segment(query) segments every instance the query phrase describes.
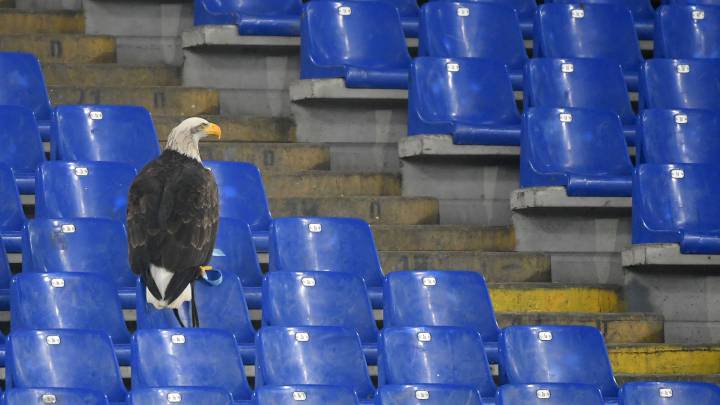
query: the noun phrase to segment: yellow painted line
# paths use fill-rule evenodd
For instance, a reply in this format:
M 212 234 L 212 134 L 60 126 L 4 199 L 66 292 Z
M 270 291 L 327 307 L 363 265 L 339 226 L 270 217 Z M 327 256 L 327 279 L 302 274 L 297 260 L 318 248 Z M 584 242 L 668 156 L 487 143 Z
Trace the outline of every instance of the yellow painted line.
M 633 374 L 637 375 L 644 374 L 680 375 L 697 374 L 720 374 L 720 346 L 687 346 L 665 345 L 610 345 L 609 350 L 609 355 L 615 373 L 622 374 Z
M 583 312 L 587 313 L 610 312 L 623 312 L 621 297 L 616 290 L 599 288 L 585 287 L 547 288 L 540 287 L 518 288 L 509 286 L 501 288 L 490 288 L 494 309 L 499 312 Z

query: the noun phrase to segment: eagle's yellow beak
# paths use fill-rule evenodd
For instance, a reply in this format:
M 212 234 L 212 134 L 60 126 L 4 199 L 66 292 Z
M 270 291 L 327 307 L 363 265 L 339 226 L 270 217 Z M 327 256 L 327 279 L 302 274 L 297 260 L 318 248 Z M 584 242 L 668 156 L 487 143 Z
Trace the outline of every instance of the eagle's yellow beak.
M 208 127 L 206 128 L 204 132 L 209 136 L 214 136 L 218 139 L 221 139 L 222 132 L 221 128 L 217 125 L 213 123 L 210 123 Z

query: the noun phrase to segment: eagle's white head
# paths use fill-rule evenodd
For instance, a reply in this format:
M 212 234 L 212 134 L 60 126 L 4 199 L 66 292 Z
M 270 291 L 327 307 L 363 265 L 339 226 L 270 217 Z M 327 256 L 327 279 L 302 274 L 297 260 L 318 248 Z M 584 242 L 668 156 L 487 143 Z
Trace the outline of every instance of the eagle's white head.
M 173 150 L 201 162 L 198 144 L 201 139 L 209 136 L 213 136 L 219 139 L 221 138 L 221 130 L 219 126 L 199 117 L 191 117 L 183 121 L 169 133 L 166 150 Z

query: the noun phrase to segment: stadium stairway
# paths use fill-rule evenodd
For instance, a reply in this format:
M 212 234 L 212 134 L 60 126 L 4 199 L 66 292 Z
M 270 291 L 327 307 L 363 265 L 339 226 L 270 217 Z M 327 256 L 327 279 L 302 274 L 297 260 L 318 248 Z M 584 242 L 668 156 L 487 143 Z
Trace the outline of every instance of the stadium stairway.
M 121 35 L 87 35 L 86 20 L 82 10 L 28 11 L 11 8 L 15 4 L 32 8 L 33 0 L 0 1 L 0 49 L 33 52 L 42 60 L 53 104 L 73 103 L 140 104 L 151 110 L 162 138 L 183 116 L 202 115 L 220 124 L 224 131 L 223 142 L 203 144 L 204 159 L 249 161 L 259 166 L 263 172 L 273 214 L 277 217 L 293 215 L 359 216 L 372 224 L 384 271 L 388 272 L 412 269 L 468 269 L 482 273 L 487 279 L 501 326 L 524 324 L 580 324 L 598 327 L 607 340 L 614 369 L 621 381 L 645 379 L 684 379 L 720 381 L 720 346 L 684 346 L 664 344 L 663 318 L 653 314 L 625 313 L 620 287 L 614 286 L 552 283 L 550 257 L 541 253 L 515 252 L 515 237 L 511 227 L 489 227 L 466 225 L 439 225 L 438 201 L 432 198 L 401 196 L 402 179 L 395 173 L 352 173 L 333 171 L 329 146 L 319 143 L 296 143 L 293 119 L 287 117 L 219 116 L 221 100 L 215 89 L 182 87 L 181 68 L 174 57 L 165 58 L 174 63 L 159 64 L 161 58 L 147 58 L 147 64 L 135 63 L 153 51 L 136 52 L 133 57 L 125 47 L 131 42 Z M 180 32 L 188 21 L 189 3 L 110 1 L 114 8 L 122 3 L 129 7 L 154 8 L 154 18 L 160 17 L 164 6 L 180 11 L 182 24 L 165 31 L 165 36 L 148 39 L 149 43 L 179 43 Z M 86 1 L 86 7 L 102 8 L 104 1 Z M 48 3 L 77 5 L 78 2 L 56 0 Z

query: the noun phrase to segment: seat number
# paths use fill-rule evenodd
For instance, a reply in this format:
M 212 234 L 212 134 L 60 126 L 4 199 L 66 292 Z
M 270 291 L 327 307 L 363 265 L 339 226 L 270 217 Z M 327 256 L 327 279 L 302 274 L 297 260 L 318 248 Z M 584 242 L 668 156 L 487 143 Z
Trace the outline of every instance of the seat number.
M 61 227 L 62 234 L 63 233 L 74 233 L 76 230 L 74 224 L 63 224 Z
M 88 168 L 84 167 L 76 167 L 74 170 L 75 175 L 78 176 L 86 176 L 90 173 L 89 172 Z
M 659 394 L 661 398 L 669 398 L 673 397 L 673 392 L 671 388 L 660 388 L 659 390 Z
M 572 114 L 568 113 L 561 113 L 560 116 L 560 121 L 565 123 L 572 122 L 573 118 Z
M 318 233 L 322 231 L 322 225 L 318 223 L 310 223 L 308 227 L 310 232 L 314 233 Z
M 299 342 L 308 342 L 309 340 L 309 334 L 306 332 L 297 332 L 295 335 L 295 340 Z
M 302 285 L 305 287 L 313 287 L 316 285 L 316 281 L 314 278 L 310 277 L 303 277 L 301 280 Z
M 553 339 L 552 332 L 546 331 L 542 331 L 538 333 L 539 340 L 544 341 L 550 341 Z
M 435 277 L 424 277 L 422 280 L 423 285 L 426 286 L 434 286 L 438 283 L 437 282 Z
M 577 19 L 584 18 L 584 10 L 580 9 L 573 9 L 571 12 L 572 17 Z
M 351 7 L 343 6 L 339 8 L 339 15 L 343 16 L 347 16 L 351 15 L 352 12 Z
M 60 336 L 56 335 L 50 335 L 46 337 L 46 343 L 49 345 L 58 345 L 61 343 L 61 339 Z
M 561 66 L 561 71 L 564 73 L 570 73 L 574 72 L 574 65 L 571 63 L 563 63 Z
M 684 170 L 680 169 L 675 169 L 671 170 L 671 177 L 674 179 L 680 179 L 684 178 Z
M 417 335 L 418 340 L 421 342 L 428 342 L 432 340 L 432 338 L 431 333 L 427 332 L 419 332 Z
M 470 15 L 470 9 L 466 7 L 459 7 L 457 10 L 457 15 L 460 17 L 466 17 Z
M 63 288 L 65 284 L 64 283 L 64 279 L 58 278 L 54 278 L 50 280 L 51 286 L 54 288 Z
M 307 400 L 307 396 L 305 392 L 301 391 L 296 391 L 292 393 L 292 396 L 293 400 L 298 401 L 305 401 Z
M 171 338 L 171 342 L 174 344 L 184 344 L 186 341 L 186 339 L 184 335 L 172 335 Z
M 421 400 L 427 400 L 430 398 L 430 394 L 429 391 L 425 390 L 417 390 L 416 392 L 415 390 L 415 395 L 416 399 Z
M 704 11 L 702 10 L 696 10 L 692 12 L 692 16 L 693 20 L 703 20 L 705 17 Z
M 89 115 L 92 120 L 102 120 L 103 118 L 103 113 L 100 111 L 91 111 Z
M 174 392 L 172 393 L 168 393 L 167 398 L 168 402 L 171 403 L 178 403 L 182 402 L 182 396 L 180 393 Z
M 677 72 L 682 74 L 686 74 L 690 72 L 690 65 L 688 64 L 679 64 L 677 67 Z
M 688 116 L 685 114 L 677 114 L 679 115 L 675 115 L 675 122 L 678 124 L 687 124 L 688 120 Z
M 448 72 L 458 72 L 460 69 L 460 65 L 457 63 L 449 63 L 446 65 Z
M 57 403 L 57 400 L 55 395 L 53 394 L 43 394 L 41 398 L 42 398 L 42 403 L 45 404 L 53 404 Z
M 550 390 L 546 389 L 540 389 L 536 391 L 536 395 L 538 399 L 550 399 L 551 395 L 551 394 Z

